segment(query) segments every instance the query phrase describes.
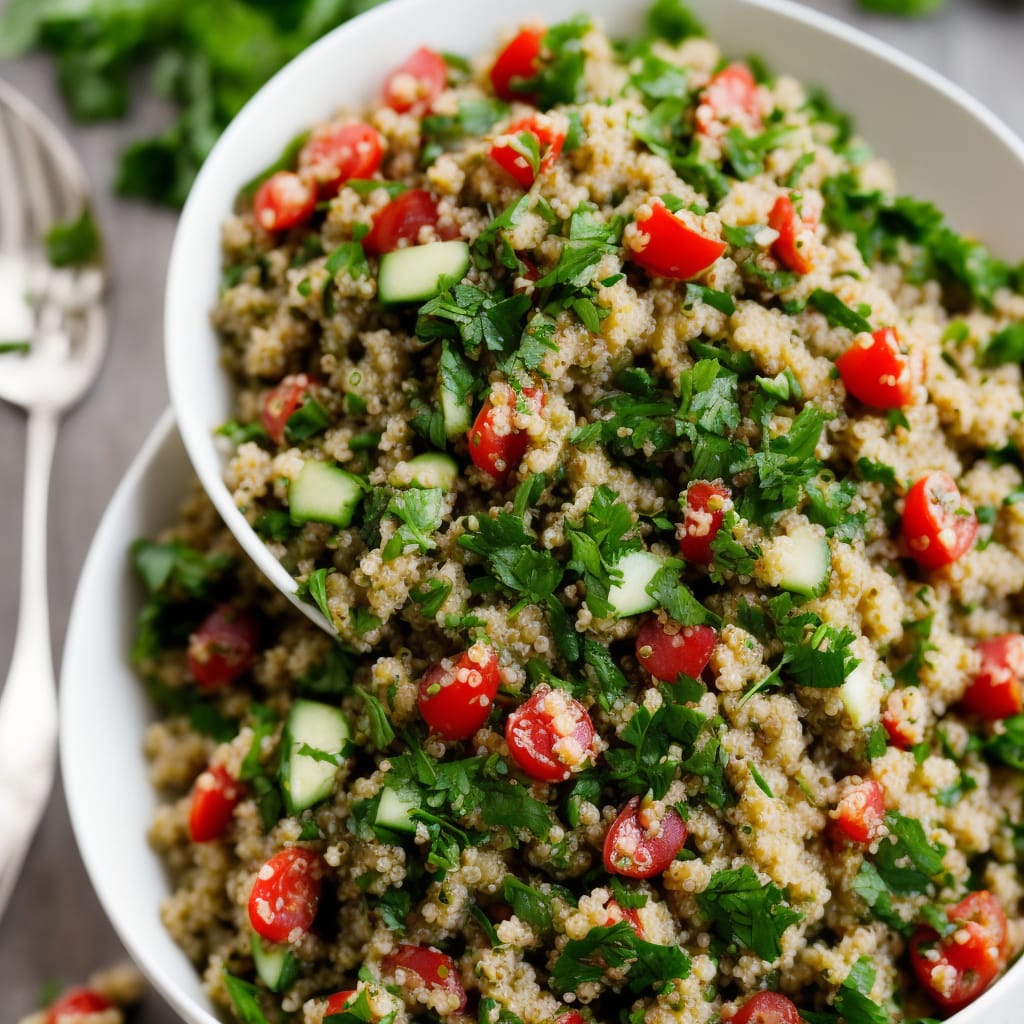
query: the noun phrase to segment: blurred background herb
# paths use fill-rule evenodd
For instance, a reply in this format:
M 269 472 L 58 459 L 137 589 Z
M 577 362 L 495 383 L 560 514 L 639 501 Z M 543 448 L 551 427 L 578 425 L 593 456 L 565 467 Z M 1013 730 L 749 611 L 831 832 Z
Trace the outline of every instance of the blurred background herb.
M 147 87 L 179 108 L 178 116 L 161 135 L 136 141 L 122 152 L 116 183 L 118 192 L 180 207 L 201 164 L 221 131 L 247 100 L 283 64 L 330 29 L 383 0 L 10 0 L 0 25 L 0 56 L 11 56 L 38 47 L 54 54 L 61 88 L 72 115 L 83 122 L 126 116 L 134 94 Z

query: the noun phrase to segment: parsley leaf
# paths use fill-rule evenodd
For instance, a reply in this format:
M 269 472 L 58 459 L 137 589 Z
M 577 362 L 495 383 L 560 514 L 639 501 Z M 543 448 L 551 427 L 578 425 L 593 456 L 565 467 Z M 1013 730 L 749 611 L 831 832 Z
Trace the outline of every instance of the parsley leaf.
M 690 959 L 680 947 L 656 945 L 639 938 L 629 923 L 622 921 L 614 925 L 594 928 L 582 939 L 571 939 L 566 943 L 550 976 L 549 982 L 553 990 L 559 994 L 576 991 L 583 983 L 599 981 L 608 969 L 625 969 L 628 974 L 630 992 L 639 992 L 652 987 L 660 990 L 673 979 L 689 977 Z
M 863 955 L 855 962 L 836 994 L 834 1005 L 847 1024 L 889 1024 L 890 1016 L 888 1011 L 871 1000 L 870 993 L 876 979 L 876 971 L 869 958 Z
M 440 528 L 443 516 L 444 489 L 438 487 L 428 488 L 412 488 L 401 491 L 389 499 L 387 512 L 399 519 L 401 525 L 385 546 L 382 553 L 385 561 L 393 560 L 408 547 L 415 545 L 422 553 L 433 549 L 437 546 L 431 535 Z
M 991 335 L 981 355 L 980 360 L 984 366 L 993 366 L 1008 363 L 1019 363 L 1024 362 L 1024 322 L 1017 322 Z
M 94 262 L 99 258 L 101 247 L 101 239 L 96 223 L 88 206 L 84 206 L 78 218 L 68 222 L 55 224 L 47 232 L 45 238 L 45 247 L 48 260 L 55 267 L 79 266 Z
M 262 1010 L 259 1002 L 260 990 L 257 986 L 232 975 L 225 969 L 223 973 L 224 984 L 233 1005 L 235 1011 L 243 1024 L 270 1024 Z
M 622 579 L 622 573 L 615 567 L 623 555 L 643 547 L 638 536 L 625 537 L 636 532 L 630 509 L 611 488 L 602 485 L 597 488 L 580 525 L 565 522 L 565 533 L 572 546 L 572 558 L 567 565 L 569 569 L 580 574 L 586 586 L 586 604 L 592 613 L 601 618 L 609 616 L 613 610 L 608 598 L 610 588 Z
M 505 901 L 511 905 L 514 915 L 542 932 L 552 928 L 553 914 L 550 898 L 512 875 L 506 875 L 503 881 L 502 891 Z
M 533 97 L 539 109 L 547 109 L 558 104 L 569 104 L 579 102 L 583 99 L 585 58 L 582 41 L 590 29 L 590 20 L 586 15 L 580 14 L 568 20 L 549 27 L 542 40 L 539 70 L 534 76 L 521 82 L 513 80 L 512 91 Z
M 985 743 L 984 748 L 985 754 L 1018 771 L 1024 771 L 1024 716 L 1019 714 L 1005 719 L 1003 723 L 1003 730 L 993 735 Z
M 890 811 L 884 819 L 891 834 L 879 844 L 875 859 L 877 872 L 888 888 L 897 895 L 912 895 L 926 892 L 934 879 L 942 873 L 945 848 L 940 844 L 933 844 L 927 839 L 921 822 L 916 819 L 907 817 L 895 811 Z
M 368 691 L 358 688 L 356 690 L 366 704 L 371 740 L 378 751 L 383 751 L 395 740 L 395 734 L 388 717 L 388 712 L 378 698 Z
M 502 510 L 493 518 L 486 516 L 478 518 L 475 532 L 467 532 L 458 538 L 459 545 L 480 556 L 484 561 L 491 575 L 510 591 L 523 596 L 530 603 L 545 603 L 554 593 L 564 574 L 563 568 L 549 551 L 534 546 L 535 536 L 527 531 L 522 518 Z
M 762 883 L 748 864 L 738 869 L 726 869 L 716 873 L 705 890 L 697 895 L 698 906 L 711 921 L 720 937 L 727 943 L 736 943 L 742 948 L 752 951 L 765 961 L 774 962 L 781 954 L 781 936 L 789 926 L 802 920 L 803 915 L 785 903 L 783 891 L 771 883 Z
M 647 587 L 647 591 L 667 613 L 669 617 L 684 627 L 703 624 L 708 622 L 719 623 L 718 618 L 700 603 L 680 577 L 682 563 L 675 559 L 671 559 L 655 573 Z

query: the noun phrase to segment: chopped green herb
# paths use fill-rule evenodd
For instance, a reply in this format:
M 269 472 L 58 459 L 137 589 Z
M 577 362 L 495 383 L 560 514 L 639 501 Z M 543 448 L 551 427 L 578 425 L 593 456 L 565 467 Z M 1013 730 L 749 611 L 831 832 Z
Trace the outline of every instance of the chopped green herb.
M 45 237 L 45 244 L 48 261 L 55 267 L 79 266 L 96 262 L 100 257 L 101 241 L 99 231 L 89 207 L 85 206 L 77 218 L 69 222 L 56 224 L 49 229 Z
M 763 960 L 773 963 L 781 954 L 781 937 L 789 926 L 802 920 L 803 914 L 795 910 L 785 901 L 783 891 L 771 883 L 763 883 L 747 864 L 738 869 L 726 869 L 716 873 L 705 890 L 697 895 L 698 906 L 710 920 L 721 939 L 728 944 L 736 943 L 743 949 L 752 951 Z

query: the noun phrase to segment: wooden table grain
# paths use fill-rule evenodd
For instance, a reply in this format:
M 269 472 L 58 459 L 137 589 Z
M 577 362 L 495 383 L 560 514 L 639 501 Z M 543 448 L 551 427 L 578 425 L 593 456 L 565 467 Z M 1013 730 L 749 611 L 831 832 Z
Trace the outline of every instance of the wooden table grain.
M 93 531 L 122 473 L 168 400 L 161 353 L 163 284 L 176 218 L 172 212 L 116 198 L 111 190 L 117 150 L 136 135 L 160 129 L 169 113 L 156 102 L 141 102 L 125 122 L 85 127 L 70 122 L 57 92 L 51 63 L 44 57 L 32 56 L 0 63 L 0 76 L 27 94 L 64 130 L 84 162 L 95 190 L 96 210 L 108 244 L 112 284 L 109 300 L 111 340 L 108 362 L 95 389 L 65 422 L 55 461 L 50 515 L 49 578 L 55 656 L 59 658 L 76 581 Z M 51 979 L 70 984 L 125 955 L 91 891 L 74 844 L 62 792 L 57 786 L 26 869 L 0 929 L 0 1024 L 12 1023 L 37 1006 L 41 990 Z M 1024 2 L 1020 0 L 949 0 L 943 12 L 926 20 L 900 20 L 866 14 L 851 0 L 807 0 L 809 5 L 857 25 L 927 63 L 966 88 L 1024 136 Z M 17 603 L 24 423 L 18 412 L 0 402 L 0 674 L 2 680 L 13 643 Z M 134 1019 L 139 1024 L 169 1024 L 178 1017 L 151 993 Z M 984 167 L 978 167 L 978 177 L 964 187 L 984 187 Z M 841 108 L 843 96 L 832 97 Z

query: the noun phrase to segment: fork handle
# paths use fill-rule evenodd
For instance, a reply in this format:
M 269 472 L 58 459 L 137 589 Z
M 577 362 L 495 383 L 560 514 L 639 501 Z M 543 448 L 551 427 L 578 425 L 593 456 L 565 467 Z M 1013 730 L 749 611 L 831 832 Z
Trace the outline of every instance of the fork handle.
M 0 913 L 6 902 L 53 782 L 56 729 L 56 693 L 50 640 L 47 589 L 47 513 L 50 473 L 59 418 L 55 409 L 33 409 L 28 420 L 23 517 L 23 540 L 18 627 L 10 669 L 0 699 L 0 844 Z

